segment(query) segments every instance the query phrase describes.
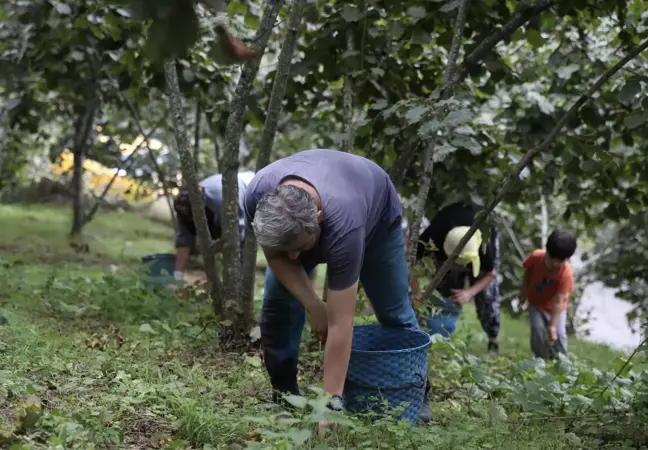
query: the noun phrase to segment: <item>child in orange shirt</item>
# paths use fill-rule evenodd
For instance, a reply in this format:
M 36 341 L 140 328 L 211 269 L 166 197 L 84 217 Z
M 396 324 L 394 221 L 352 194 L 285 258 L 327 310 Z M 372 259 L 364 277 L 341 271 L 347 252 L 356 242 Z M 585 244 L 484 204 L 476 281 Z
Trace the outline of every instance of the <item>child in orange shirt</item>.
M 575 252 L 577 245 L 574 235 L 565 231 L 554 231 L 548 238 L 546 245 L 546 250 L 536 250 L 526 258 L 523 264 L 525 270 L 521 290 L 521 299 L 522 303 L 529 301 L 529 316 L 531 331 L 531 349 L 536 357 L 547 358 L 555 356 L 555 350 L 567 355 L 566 317 L 569 294 L 573 291 L 573 275 L 571 266 L 568 260 Z

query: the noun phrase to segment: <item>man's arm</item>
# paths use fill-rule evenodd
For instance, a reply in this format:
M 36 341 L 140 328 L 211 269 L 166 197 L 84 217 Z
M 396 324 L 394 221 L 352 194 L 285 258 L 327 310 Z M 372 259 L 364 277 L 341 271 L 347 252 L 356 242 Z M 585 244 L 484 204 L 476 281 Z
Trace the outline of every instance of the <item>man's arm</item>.
M 342 395 L 349 362 L 352 342 L 355 307 L 358 286 L 358 282 L 349 288 L 338 291 L 328 290 L 327 308 L 328 316 L 328 336 L 325 349 L 324 360 L 324 373 L 323 386 L 325 391 L 333 395 Z
M 266 259 L 273 273 L 286 288 L 293 295 L 301 302 L 304 307 L 308 309 L 317 303 L 321 302 L 314 290 L 313 285 L 301 263 L 290 259 L 285 254 L 271 254 L 264 251 Z
M 496 275 L 496 271 L 492 270 L 477 280 L 470 288 L 471 297 L 473 297 L 481 292 L 495 279 Z
M 524 272 L 521 285 L 520 288 L 520 303 L 522 304 L 526 303 L 528 296 L 527 291 L 531 276 L 531 274 L 530 270 L 526 269 L 525 268 Z

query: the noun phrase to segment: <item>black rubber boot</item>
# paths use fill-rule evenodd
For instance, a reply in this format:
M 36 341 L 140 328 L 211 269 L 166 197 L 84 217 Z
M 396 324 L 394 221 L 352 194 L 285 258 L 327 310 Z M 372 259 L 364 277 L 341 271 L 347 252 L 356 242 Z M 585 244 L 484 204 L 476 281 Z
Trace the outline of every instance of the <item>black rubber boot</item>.
M 429 399 L 429 393 L 431 388 L 429 378 L 426 383 L 425 391 L 424 395 L 423 404 L 419 413 L 419 420 L 423 423 L 427 424 L 431 421 L 432 417 Z
M 424 398 L 423 405 L 420 411 L 419 416 L 419 420 L 424 423 L 426 424 L 430 422 L 432 418 L 431 410 L 429 401 L 429 397 L 426 395 Z
M 488 344 L 488 352 L 490 355 L 497 356 L 499 355 L 499 345 L 497 342 L 493 342 L 491 340 Z

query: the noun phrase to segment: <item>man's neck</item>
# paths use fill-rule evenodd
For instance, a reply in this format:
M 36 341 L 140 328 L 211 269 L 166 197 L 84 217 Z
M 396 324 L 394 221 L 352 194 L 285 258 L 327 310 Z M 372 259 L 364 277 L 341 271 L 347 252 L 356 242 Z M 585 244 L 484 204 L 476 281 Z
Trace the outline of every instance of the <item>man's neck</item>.
M 322 209 L 321 203 L 321 199 L 317 191 L 313 186 L 306 182 L 302 180 L 295 178 L 290 178 L 285 180 L 280 184 L 287 185 L 292 185 L 300 188 L 305 190 L 315 199 L 317 206 L 318 210 Z

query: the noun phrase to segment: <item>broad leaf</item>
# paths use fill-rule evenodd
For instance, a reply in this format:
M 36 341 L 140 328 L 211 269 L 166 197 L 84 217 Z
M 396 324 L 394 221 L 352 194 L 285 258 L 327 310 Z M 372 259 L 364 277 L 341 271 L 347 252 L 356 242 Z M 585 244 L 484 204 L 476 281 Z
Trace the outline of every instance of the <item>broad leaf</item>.
M 415 6 L 407 8 L 407 14 L 412 17 L 416 19 L 421 19 L 425 17 L 426 16 L 426 12 L 425 8 L 418 6 Z
M 362 18 L 362 14 L 358 8 L 354 5 L 344 5 L 341 14 L 343 18 L 346 22 L 357 22 Z
M 388 105 L 388 104 L 387 100 L 383 99 L 377 99 L 370 107 L 370 109 L 378 110 L 382 110 L 386 108 Z
M 449 113 L 444 120 L 443 123 L 446 126 L 455 127 L 471 120 L 472 114 L 470 110 L 466 109 L 459 109 L 461 110 L 456 110 Z
M 638 81 L 634 80 L 628 80 L 622 88 L 619 94 L 619 99 L 621 103 L 626 104 L 630 104 L 636 95 L 641 92 L 641 85 Z
M 625 126 L 630 129 L 634 129 L 644 124 L 648 119 L 648 112 L 644 113 L 634 113 L 629 115 L 625 117 L 624 122 Z
M 408 110 L 406 114 L 406 118 L 409 124 L 414 124 L 420 121 L 424 114 L 428 112 L 428 108 L 423 106 L 417 106 Z

